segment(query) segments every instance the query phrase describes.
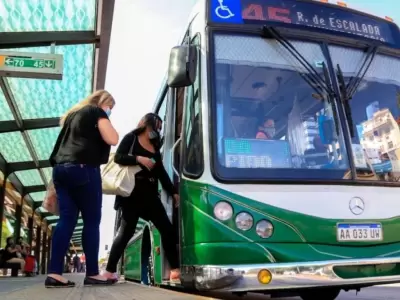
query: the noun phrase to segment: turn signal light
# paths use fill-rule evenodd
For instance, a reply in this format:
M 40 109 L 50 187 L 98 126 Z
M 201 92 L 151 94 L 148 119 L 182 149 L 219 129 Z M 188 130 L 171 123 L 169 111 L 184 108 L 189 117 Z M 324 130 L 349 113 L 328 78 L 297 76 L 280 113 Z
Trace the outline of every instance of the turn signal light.
M 258 281 L 262 284 L 269 284 L 271 282 L 272 278 L 272 274 L 267 269 L 263 269 L 259 271 L 258 276 Z
M 338 0 L 337 5 L 344 7 L 347 7 L 347 4 L 345 2 L 339 1 Z

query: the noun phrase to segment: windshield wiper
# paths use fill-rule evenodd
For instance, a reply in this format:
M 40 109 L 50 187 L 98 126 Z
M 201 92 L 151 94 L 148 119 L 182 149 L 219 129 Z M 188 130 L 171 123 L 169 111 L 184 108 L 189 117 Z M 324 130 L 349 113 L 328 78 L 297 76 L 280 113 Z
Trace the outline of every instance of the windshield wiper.
M 264 26 L 262 29 L 264 37 L 271 37 L 278 41 L 308 72 L 309 73 L 299 73 L 302 77 L 316 92 L 322 95 L 325 91 L 329 96 L 329 98 L 335 95 L 334 91 L 331 86 L 329 86 L 310 63 L 306 60 L 302 54 L 298 52 L 296 48 L 287 40 L 273 27 Z
M 322 66 L 324 77 L 323 79 L 321 76 L 315 69 L 293 45 L 278 32 L 275 28 L 271 27 L 263 26 L 263 37 L 271 37 L 278 41 L 308 72 L 309 73 L 305 73 L 299 72 L 300 76 L 320 95 L 322 95 L 326 93 L 328 102 L 332 105 L 332 113 L 335 125 L 337 135 L 339 135 L 339 121 L 336 108 L 336 103 L 331 99 L 336 96 L 336 94 L 333 89 L 330 83 L 330 79 L 328 70 L 326 66 L 325 62 L 322 62 Z
M 342 103 L 344 107 L 347 122 L 349 129 L 350 134 L 352 138 L 355 136 L 353 125 L 354 125 L 351 109 L 349 102 L 350 98 L 349 99 L 349 94 L 346 86 L 344 78 L 343 73 L 339 64 L 337 66 L 337 74 L 339 86 L 341 94 Z
M 328 93 L 328 102 L 331 104 L 332 108 L 332 115 L 334 120 L 335 128 L 337 136 L 339 136 L 339 119 L 337 111 L 336 102 L 331 99 L 335 94 L 335 92 L 333 95 L 329 95 Z M 330 79 L 329 73 L 325 63 L 324 61 L 322 64 L 324 76 L 327 83 L 330 82 L 331 82 Z
M 351 109 L 349 102 L 353 97 L 370 67 L 377 51 L 377 46 L 368 47 L 366 56 L 356 76 L 351 78 L 346 86 L 344 77 L 343 73 L 339 64 L 337 64 L 337 74 L 341 96 L 342 101 L 344 108 L 347 121 L 351 137 L 355 137 L 354 126 Z
M 376 46 L 372 46 L 367 49 L 367 53 L 365 59 L 362 64 L 356 76 L 351 78 L 348 83 L 346 87 L 347 92 L 348 100 L 351 100 L 358 88 L 370 67 L 377 51 L 377 47 Z

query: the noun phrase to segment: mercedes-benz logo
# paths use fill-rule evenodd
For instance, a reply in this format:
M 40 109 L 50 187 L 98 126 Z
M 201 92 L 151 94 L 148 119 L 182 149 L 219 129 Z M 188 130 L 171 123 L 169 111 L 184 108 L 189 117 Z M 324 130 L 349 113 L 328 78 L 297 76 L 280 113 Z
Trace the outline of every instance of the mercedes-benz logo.
M 363 200 L 359 197 L 355 197 L 351 199 L 349 203 L 349 208 L 351 212 L 355 215 L 359 215 L 363 213 L 365 209 L 365 204 Z

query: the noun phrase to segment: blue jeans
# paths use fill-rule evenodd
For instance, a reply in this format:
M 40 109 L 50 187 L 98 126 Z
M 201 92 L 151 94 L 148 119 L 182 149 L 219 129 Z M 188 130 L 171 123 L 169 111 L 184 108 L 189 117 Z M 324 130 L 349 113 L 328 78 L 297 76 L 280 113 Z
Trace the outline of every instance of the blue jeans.
M 99 274 L 98 260 L 100 232 L 100 228 L 102 201 L 102 193 L 100 168 L 86 165 L 66 163 L 57 165 L 53 168 L 53 180 L 57 194 L 60 217 L 53 233 L 50 266 L 49 273 L 61 275 L 63 271 L 64 259 L 68 249 L 70 241 L 78 219 L 79 212 L 81 212 L 84 225 L 82 236 L 82 245 L 86 258 L 86 276 L 94 276 Z

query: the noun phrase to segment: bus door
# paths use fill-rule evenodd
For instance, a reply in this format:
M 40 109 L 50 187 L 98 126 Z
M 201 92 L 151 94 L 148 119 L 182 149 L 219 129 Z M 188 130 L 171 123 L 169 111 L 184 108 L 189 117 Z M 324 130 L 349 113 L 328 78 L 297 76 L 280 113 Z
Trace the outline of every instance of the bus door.
M 164 165 L 177 190 L 180 191 L 180 181 L 183 170 L 192 175 L 202 171 L 203 161 L 203 156 L 200 112 L 201 108 L 199 93 L 200 88 L 199 81 L 199 61 L 198 63 L 197 78 L 195 83 L 191 86 L 185 88 L 169 89 L 167 111 L 164 124 L 164 132 L 163 159 Z M 162 199 L 174 227 L 177 240 L 180 241 L 180 209 L 175 207 L 173 200 L 163 190 L 162 195 Z M 169 277 L 169 265 L 168 267 L 165 259 L 164 261 L 164 277 Z M 197 36 L 190 42 L 199 46 L 199 37 Z
M 180 135 L 182 124 L 184 89 L 169 89 L 166 99 L 166 111 L 163 126 L 163 137 L 164 141 L 161 151 L 162 149 L 163 164 L 168 174 L 178 191 L 179 191 L 179 161 L 180 157 L 179 153 L 180 141 Z M 173 198 L 168 195 L 165 190 L 164 191 L 160 185 L 161 199 L 163 204 L 167 212 L 169 219 L 173 223 L 177 239 L 179 242 L 179 224 L 178 211 L 175 207 Z M 169 278 L 170 267 L 163 255 L 163 278 Z

